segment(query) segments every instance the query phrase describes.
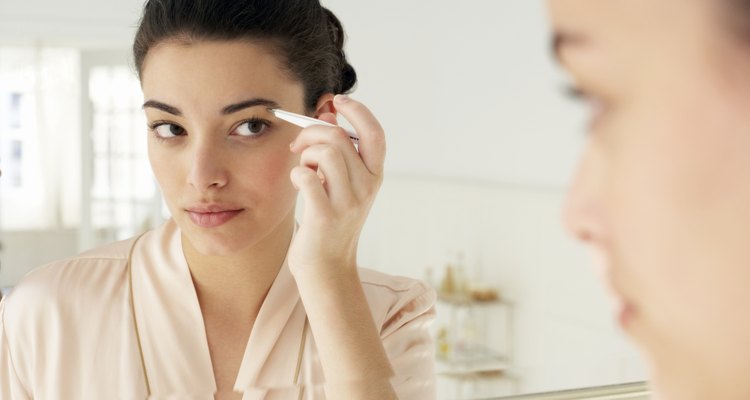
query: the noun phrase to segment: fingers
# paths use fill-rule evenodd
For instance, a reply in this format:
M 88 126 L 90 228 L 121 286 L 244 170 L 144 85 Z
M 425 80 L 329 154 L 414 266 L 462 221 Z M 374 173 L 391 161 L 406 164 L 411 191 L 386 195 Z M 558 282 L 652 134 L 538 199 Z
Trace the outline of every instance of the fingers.
M 330 204 L 326 192 L 321 183 L 317 174 L 314 170 L 304 166 L 298 166 L 293 168 L 290 174 L 290 178 L 293 184 L 304 198 L 305 204 L 312 207 L 319 213 L 324 213 L 323 217 L 325 218 L 325 213 L 329 210 Z
M 337 95 L 334 99 L 334 104 L 336 108 L 352 125 L 360 138 L 359 143 L 359 154 L 364 164 L 370 172 L 378 176 L 382 175 L 386 149 L 385 135 L 383 129 L 378 121 L 368 108 L 363 104 L 344 95 Z
M 324 144 L 320 144 L 307 147 L 300 156 L 300 165 L 314 171 L 318 171 L 318 176 L 323 175 L 324 181 L 319 181 L 327 194 L 330 201 L 333 206 L 339 208 L 347 208 L 354 203 L 355 198 L 352 191 L 352 185 L 344 157 L 340 151 L 335 146 Z
M 319 126 L 314 126 L 304 129 L 290 147 L 290 151 L 300 154 L 304 153 L 308 147 L 319 145 L 328 145 L 333 146 L 340 151 L 344 159 L 346 168 L 351 172 L 352 178 L 365 173 L 371 174 L 364 165 L 360 156 L 344 129 Z
M 382 128 L 371 112 L 362 104 L 345 96 L 336 96 L 335 101 L 336 107 L 354 127 L 360 138 L 358 150 L 351 141 L 347 132 L 338 127 L 312 126 L 304 129 L 290 146 L 291 151 L 300 155 L 300 165 L 291 172 L 291 180 L 303 196 L 307 204 L 328 216 L 338 211 L 361 207 L 367 208 L 372 202 L 382 180 L 382 176 L 385 153 L 385 140 Z M 325 113 L 318 116 L 321 120 L 336 124 L 336 119 L 334 113 Z

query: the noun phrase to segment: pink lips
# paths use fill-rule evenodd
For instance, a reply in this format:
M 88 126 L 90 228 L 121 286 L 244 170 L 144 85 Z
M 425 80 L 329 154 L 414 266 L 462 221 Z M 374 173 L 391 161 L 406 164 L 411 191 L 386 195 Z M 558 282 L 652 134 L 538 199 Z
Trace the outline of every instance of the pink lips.
M 189 216 L 194 223 L 200 227 L 205 228 L 213 228 L 224 224 L 232 219 L 242 212 L 244 209 L 236 209 L 219 205 L 210 205 L 200 205 L 186 209 Z
M 610 299 L 618 322 L 622 329 L 626 329 L 630 326 L 635 315 L 635 308 L 631 302 L 627 300 L 617 288 L 612 275 L 611 267 L 605 252 L 601 248 L 593 247 L 591 254 L 595 273 L 599 276 L 605 285 L 605 289 Z
M 635 311 L 633 306 L 626 302 L 618 311 L 617 320 L 620 325 L 623 329 L 627 330 L 635 316 Z
M 612 300 L 617 321 L 619 323 L 620 327 L 626 330 L 630 324 L 635 315 L 635 309 L 632 303 L 623 298 L 622 296 L 615 292 L 613 292 Z

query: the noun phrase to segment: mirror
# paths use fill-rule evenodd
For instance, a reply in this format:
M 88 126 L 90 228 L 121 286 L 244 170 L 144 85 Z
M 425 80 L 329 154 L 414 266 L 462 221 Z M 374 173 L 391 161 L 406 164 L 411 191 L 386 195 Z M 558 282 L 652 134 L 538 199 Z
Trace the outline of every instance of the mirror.
M 355 2 L 343 0 L 324 0 L 342 21 L 348 37 L 347 52 L 360 78 L 354 96 L 370 105 L 387 130 L 389 148 L 385 181 L 360 239 L 359 264 L 385 272 L 428 280 L 441 293 L 435 329 L 440 398 L 473 399 L 575 389 L 642 381 L 647 376 L 636 352 L 615 326 L 603 289 L 588 266 L 586 251 L 563 232 L 560 215 L 567 182 L 583 142 L 583 109 L 564 95 L 566 78 L 549 57 L 549 34 L 543 0 L 477 1 L 461 6 L 445 0 Z M 9 124 L 2 132 L 2 265 L 0 286 L 12 286 L 28 270 L 47 261 L 66 257 L 92 246 L 134 234 L 164 218 L 162 204 L 145 162 L 144 145 L 118 133 L 140 129 L 142 118 L 128 51 L 142 0 L 103 2 L 88 0 L 0 2 L 0 117 Z M 53 141 L 39 142 L 22 132 L 52 126 L 65 127 Z M 23 126 L 35 110 L 28 94 L 44 99 L 44 119 Z M 128 151 L 115 162 L 106 144 Z M 110 136 L 86 138 L 87 132 L 110 132 Z M 26 244 L 32 242 L 46 252 L 32 252 Z M 112 177 L 130 177 L 124 186 Z

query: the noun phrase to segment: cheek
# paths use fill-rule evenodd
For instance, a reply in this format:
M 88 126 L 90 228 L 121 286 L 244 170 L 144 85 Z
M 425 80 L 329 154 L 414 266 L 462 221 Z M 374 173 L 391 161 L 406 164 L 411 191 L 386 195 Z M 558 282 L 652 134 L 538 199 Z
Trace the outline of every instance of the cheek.
M 172 208 L 172 203 L 175 199 L 176 191 L 179 190 L 179 184 L 186 182 L 186 172 L 184 171 L 181 163 L 175 162 L 175 156 L 149 141 L 148 148 L 148 154 L 149 160 L 152 170 L 166 202 L 170 209 Z
M 292 168 L 299 164 L 299 157 L 289 151 L 288 146 L 284 145 L 278 145 L 251 157 L 247 157 L 241 161 L 242 166 L 240 167 L 243 172 L 239 174 L 244 182 L 244 186 L 252 186 L 253 190 L 262 195 L 272 202 L 278 202 L 282 199 L 288 199 L 295 198 L 297 193 L 293 186 L 289 177 Z
M 701 99 L 692 103 L 673 98 L 661 100 L 662 107 L 644 107 L 625 116 L 614 135 L 618 140 L 606 149 L 611 166 L 606 193 L 614 239 L 628 285 L 637 295 L 652 323 L 682 351 L 691 348 L 701 352 L 707 335 L 714 338 L 714 343 L 732 343 L 728 333 L 718 333 L 714 327 L 730 324 L 734 326 L 743 325 L 742 335 L 750 334 L 750 316 L 739 321 L 734 311 L 738 304 L 750 304 L 750 294 L 746 289 L 750 276 L 750 138 L 746 125 L 719 96 L 708 97 L 687 93 L 681 97 Z

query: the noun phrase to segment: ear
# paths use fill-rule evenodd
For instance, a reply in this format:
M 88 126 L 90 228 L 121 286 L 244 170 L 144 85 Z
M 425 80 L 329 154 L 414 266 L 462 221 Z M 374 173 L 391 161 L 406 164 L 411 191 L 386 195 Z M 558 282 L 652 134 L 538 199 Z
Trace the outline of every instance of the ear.
M 314 116 L 315 118 L 319 118 L 321 115 L 330 113 L 336 116 L 337 112 L 333 103 L 334 94 L 330 93 L 324 93 L 318 100 Z

